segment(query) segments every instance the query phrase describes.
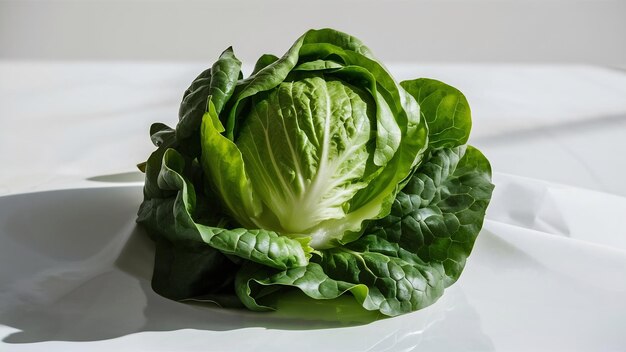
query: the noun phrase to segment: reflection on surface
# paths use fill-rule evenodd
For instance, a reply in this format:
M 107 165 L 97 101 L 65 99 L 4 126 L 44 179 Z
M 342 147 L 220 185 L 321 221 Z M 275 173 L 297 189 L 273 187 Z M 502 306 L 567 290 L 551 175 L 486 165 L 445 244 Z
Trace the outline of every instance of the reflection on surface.
M 480 319 L 458 285 L 451 287 L 440 301 L 424 310 L 394 318 L 382 319 L 375 313 L 365 311 L 355 304 L 351 297 L 343 297 L 333 302 L 323 302 L 308 300 L 296 294 L 278 302 L 279 311 L 267 314 L 217 308 L 205 305 L 180 303 L 168 300 L 154 293 L 150 286 L 154 252 L 153 243 L 134 224 L 135 213 L 141 198 L 141 189 L 137 187 L 117 187 L 113 188 L 46 192 L 0 198 L 0 257 L 2 267 L 12 267 L 16 270 L 3 270 L 0 285 L 0 324 L 20 330 L 2 338 L 2 343 L 19 344 L 52 341 L 89 341 L 90 346 L 104 346 L 137 338 L 146 332 L 160 332 L 167 335 L 171 345 L 159 347 L 179 349 L 201 340 L 224 341 L 235 350 L 255 349 L 240 336 L 263 340 L 263 348 L 283 350 L 293 343 L 312 349 L 326 348 L 379 351 L 420 349 L 451 350 L 463 349 L 492 350 L 491 340 L 481 331 Z M 199 334 L 195 340 L 182 337 L 189 334 Z
M 495 349 L 487 335 L 482 332 L 479 315 L 469 303 L 462 289 L 457 285 L 447 289 L 443 297 L 432 306 L 420 311 L 385 321 L 377 327 L 382 332 L 387 332 L 387 335 L 371 346 L 368 351 L 459 351 L 463 350 L 472 351 L 491 351 Z

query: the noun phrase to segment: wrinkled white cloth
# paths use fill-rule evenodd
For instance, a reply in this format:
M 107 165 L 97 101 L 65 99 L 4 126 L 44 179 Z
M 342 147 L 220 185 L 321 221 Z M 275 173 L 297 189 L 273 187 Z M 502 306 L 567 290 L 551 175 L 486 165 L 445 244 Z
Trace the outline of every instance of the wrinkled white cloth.
M 135 232 L 135 212 L 141 199 L 142 176 L 135 168 L 154 148 L 147 137 L 150 124 L 157 121 L 175 126 L 181 93 L 206 63 L 98 63 L 0 62 L 0 197 L 0 237 L 0 351 L 61 351 L 220 350 L 255 351 L 260 349 L 276 351 L 363 350 L 374 351 L 407 350 L 537 350 L 622 350 L 626 344 L 623 328 L 626 324 L 626 182 L 626 159 L 619 155 L 626 147 L 626 75 L 618 71 L 588 66 L 450 65 L 390 65 L 399 80 L 420 77 L 437 78 L 459 88 L 467 96 L 473 111 L 474 132 L 470 142 L 480 148 L 493 163 L 495 189 L 485 223 L 460 280 L 434 305 L 417 312 L 364 325 L 335 327 L 334 322 L 304 322 L 284 317 L 184 305 L 159 297 L 149 288 L 154 255 L 151 241 Z M 58 192 L 37 192 L 63 188 Z
M 154 250 L 152 242 L 134 226 L 135 212 L 141 199 L 141 185 L 39 192 L 0 197 L 0 268 L 0 313 L 0 349 L 14 351 L 132 351 L 177 350 L 194 351 L 219 350 L 258 351 L 259 346 L 274 351 L 366 350 L 371 351 L 417 350 L 442 351 L 534 350 L 538 346 L 550 350 L 584 351 L 595 350 L 620 350 L 625 345 L 626 303 L 623 298 L 626 291 L 626 247 L 623 216 L 626 212 L 626 198 L 504 174 L 495 174 L 496 188 L 484 226 L 459 281 L 448 289 L 437 303 L 420 311 L 363 325 L 348 323 L 339 324 L 336 320 L 361 322 L 363 313 L 338 311 L 307 318 L 306 314 L 289 312 L 288 304 L 275 313 L 257 313 L 181 304 L 158 296 L 150 287 Z M 300 312 L 310 310 L 311 303 L 300 303 Z
M 495 173 L 493 180 L 495 186 L 491 205 L 488 211 L 488 220 L 539 232 L 550 235 L 562 236 L 578 241 L 582 241 L 626 252 L 626 197 L 620 196 L 518 176 Z

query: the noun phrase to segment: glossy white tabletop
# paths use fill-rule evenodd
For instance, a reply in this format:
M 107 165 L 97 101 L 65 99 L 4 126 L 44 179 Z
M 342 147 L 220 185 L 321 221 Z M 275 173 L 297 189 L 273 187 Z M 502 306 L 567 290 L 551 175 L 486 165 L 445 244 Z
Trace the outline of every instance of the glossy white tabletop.
M 619 154 L 626 149 L 626 74 L 609 69 L 584 66 L 451 65 L 389 65 L 398 78 L 434 77 L 456 86 L 466 94 L 473 110 L 474 130 L 471 141 L 493 161 L 496 189 L 485 225 L 462 277 L 434 306 L 400 317 L 370 322 L 359 316 L 348 323 L 318 317 L 302 319 L 276 314 L 260 314 L 186 305 L 163 299 L 150 289 L 152 246 L 134 225 L 135 212 L 141 199 L 141 176 L 133 167 L 152 150 L 147 131 L 153 121 L 175 124 L 180 95 L 203 64 L 85 63 L 34 63 L 0 62 L 0 196 L 0 246 L 0 351 L 160 350 L 315 351 L 483 350 L 518 351 L 626 350 L 626 329 L 626 188 L 622 176 L 626 171 L 626 159 Z

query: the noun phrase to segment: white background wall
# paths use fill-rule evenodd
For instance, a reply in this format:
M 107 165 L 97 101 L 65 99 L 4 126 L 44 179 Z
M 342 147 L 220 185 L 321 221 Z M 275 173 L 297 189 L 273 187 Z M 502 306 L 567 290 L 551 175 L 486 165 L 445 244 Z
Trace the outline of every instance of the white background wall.
M 281 55 L 305 29 L 328 26 L 349 32 L 365 41 L 382 60 L 397 61 L 440 62 L 545 62 L 586 63 L 626 67 L 626 0 L 551 0 L 541 1 L 519 0 L 414 1 L 394 0 L 326 0 L 308 1 L 286 0 L 244 1 L 148 0 L 111 1 L 93 0 L 0 0 L 0 59 L 107 60 L 213 60 L 220 51 L 232 44 L 244 62 L 252 62 L 265 51 Z

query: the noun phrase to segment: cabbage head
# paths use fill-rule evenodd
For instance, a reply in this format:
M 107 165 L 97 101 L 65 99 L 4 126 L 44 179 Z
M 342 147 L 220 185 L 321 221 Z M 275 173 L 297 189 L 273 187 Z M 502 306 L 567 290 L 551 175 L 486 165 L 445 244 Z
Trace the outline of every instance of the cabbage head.
M 200 74 L 184 93 L 176 129 L 157 122 L 151 127 L 151 137 L 157 149 L 141 167 L 146 173 L 144 199 L 137 218 L 157 244 L 153 288 L 163 296 L 174 299 L 209 299 L 224 305 L 242 304 L 252 310 L 270 310 L 268 297 L 278 297 L 288 290 L 299 290 L 312 299 L 331 299 L 350 292 L 363 308 L 392 316 L 416 310 L 433 303 L 459 276 L 481 226 L 492 191 L 490 164 L 479 151 L 466 145 L 471 125 L 470 111 L 465 97 L 456 89 L 433 79 L 419 79 L 397 83 L 387 70 L 358 39 L 331 29 L 306 31 L 281 58 L 264 54 L 246 79 L 241 72 L 241 63 L 229 47 L 210 68 Z

